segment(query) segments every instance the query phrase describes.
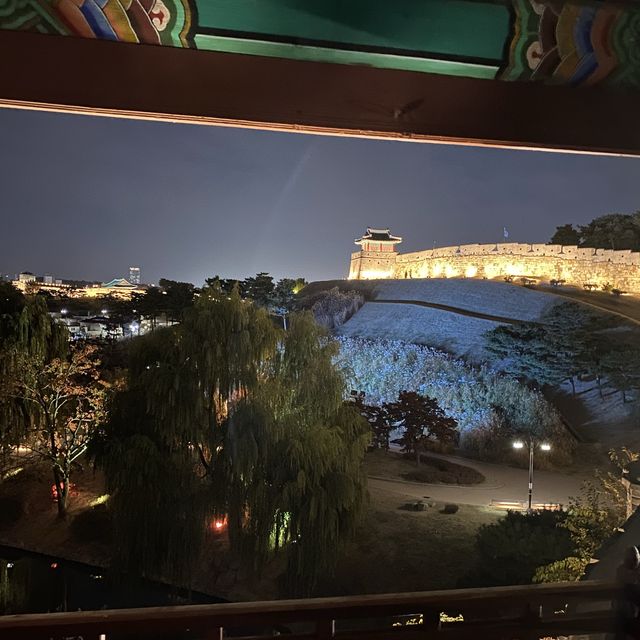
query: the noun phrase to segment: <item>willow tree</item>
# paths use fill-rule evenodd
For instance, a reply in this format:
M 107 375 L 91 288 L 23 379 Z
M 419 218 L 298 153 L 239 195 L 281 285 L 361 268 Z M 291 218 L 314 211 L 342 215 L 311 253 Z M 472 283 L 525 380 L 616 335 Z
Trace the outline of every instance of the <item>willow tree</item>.
M 339 541 L 354 527 L 365 492 L 361 464 L 367 441 L 367 427 L 355 410 L 343 404 L 344 382 L 332 363 L 333 348 L 326 342 L 310 316 L 295 318 L 286 336 L 276 328 L 266 312 L 232 292 L 231 296 L 208 286 L 180 325 L 140 338 L 131 353 L 128 388 L 115 402 L 111 421 L 104 434 L 103 458 L 112 499 L 120 558 L 126 568 L 145 573 L 167 571 L 183 574 L 199 556 L 208 518 L 223 514 L 228 517 L 231 547 L 256 572 L 277 552 L 287 553 L 292 588 L 308 590 L 320 572 L 331 567 Z
M 293 316 L 290 328 L 271 362 L 265 378 L 254 394 L 243 399 L 229 420 L 225 452 L 229 460 L 229 492 L 228 505 L 230 528 L 242 557 L 251 561 L 254 570 L 259 571 L 272 555 L 283 547 L 287 557 L 288 591 L 306 594 L 312 590 L 318 577 L 332 571 L 341 544 L 350 536 L 359 520 L 366 493 L 366 480 L 363 474 L 362 461 L 369 439 L 369 427 L 355 407 L 344 403 L 345 381 L 333 363 L 336 346 L 325 339 L 311 314 Z
M 49 314 L 44 301 L 37 296 L 24 296 L 9 283 L 0 283 L 0 387 L 0 469 L 11 464 L 13 452 L 16 446 L 23 444 L 28 434 L 30 426 L 34 424 L 34 406 L 24 399 L 13 393 L 15 384 L 24 379 L 26 361 L 36 368 L 42 368 L 56 359 L 66 357 L 68 350 L 68 335 L 65 327 L 54 321 Z
M 205 288 L 192 309 L 187 311 L 181 324 L 149 334 L 133 341 L 130 356 L 127 389 L 117 396 L 112 408 L 110 421 L 95 449 L 98 462 L 105 467 L 118 544 L 117 559 L 123 569 L 144 574 L 164 572 L 184 576 L 198 557 L 209 516 L 224 512 L 225 496 L 223 447 L 226 421 L 233 404 L 256 386 L 264 364 L 276 350 L 277 332 L 266 313 L 241 299 L 236 290 L 230 297 L 214 288 Z

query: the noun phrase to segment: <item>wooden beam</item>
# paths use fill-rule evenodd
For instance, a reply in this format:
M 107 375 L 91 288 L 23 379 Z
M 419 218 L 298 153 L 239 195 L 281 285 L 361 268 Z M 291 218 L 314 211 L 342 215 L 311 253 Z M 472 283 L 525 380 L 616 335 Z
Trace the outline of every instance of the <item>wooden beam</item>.
M 238 126 L 329 134 L 423 141 L 613 154 L 640 155 L 640 130 L 636 125 L 640 94 L 610 92 L 602 88 L 578 89 L 444 76 L 376 68 L 310 62 L 43 35 L 24 32 L 0 31 L 0 106 L 180 122 Z

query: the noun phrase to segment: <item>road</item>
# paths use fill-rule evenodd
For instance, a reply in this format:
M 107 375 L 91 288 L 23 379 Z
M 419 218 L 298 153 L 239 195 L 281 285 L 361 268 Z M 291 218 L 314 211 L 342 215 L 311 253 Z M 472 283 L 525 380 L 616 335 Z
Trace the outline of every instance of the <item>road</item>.
M 408 501 L 428 498 L 440 502 L 448 502 L 481 506 L 489 506 L 494 501 L 526 501 L 528 492 L 528 470 L 481 462 L 450 456 L 433 455 L 458 464 L 462 464 L 474 468 L 485 476 L 485 481 L 479 485 L 469 486 L 456 486 L 418 483 L 375 477 L 369 477 L 368 481 L 369 489 L 374 491 L 378 490 L 396 494 L 401 501 Z M 571 475 L 542 470 L 534 472 L 533 503 L 556 503 L 566 505 L 571 497 L 579 495 L 582 484 L 590 476 Z

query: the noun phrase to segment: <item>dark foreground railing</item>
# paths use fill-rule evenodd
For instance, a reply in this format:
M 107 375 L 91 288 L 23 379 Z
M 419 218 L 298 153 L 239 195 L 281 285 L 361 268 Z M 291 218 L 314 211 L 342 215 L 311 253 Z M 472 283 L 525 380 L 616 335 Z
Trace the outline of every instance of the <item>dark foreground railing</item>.
M 616 625 L 614 601 L 623 597 L 620 587 L 610 583 L 587 581 L 584 582 L 412 593 L 257 602 L 42 614 L 0 616 L 0 640 L 51 639 L 115 640 L 121 638 L 175 638 L 219 640 L 224 636 L 239 638 L 262 638 L 281 633 L 291 640 L 305 639 L 380 640 L 423 638 L 480 639 L 521 639 L 593 634 L 612 631 Z

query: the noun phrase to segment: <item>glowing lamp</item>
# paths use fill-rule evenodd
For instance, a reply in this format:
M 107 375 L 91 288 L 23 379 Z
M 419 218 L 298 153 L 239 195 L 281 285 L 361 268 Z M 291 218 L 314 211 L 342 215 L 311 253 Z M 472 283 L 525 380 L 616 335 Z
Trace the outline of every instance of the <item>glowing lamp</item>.
M 521 441 L 515 441 L 513 444 L 513 448 L 516 449 L 523 449 L 524 447 L 524 443 Z
M 551 449 L 551 445 L 547 443 L 542 443 L 540 446 L 541 450 L 546 451 L 550 451 Z
M 226 516 L 224 517 L 215 519 L 211 522 L 211 526 L 212 530 L 218 533 L 223 531 L 227 525 L 227 520 Z

